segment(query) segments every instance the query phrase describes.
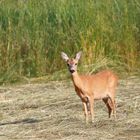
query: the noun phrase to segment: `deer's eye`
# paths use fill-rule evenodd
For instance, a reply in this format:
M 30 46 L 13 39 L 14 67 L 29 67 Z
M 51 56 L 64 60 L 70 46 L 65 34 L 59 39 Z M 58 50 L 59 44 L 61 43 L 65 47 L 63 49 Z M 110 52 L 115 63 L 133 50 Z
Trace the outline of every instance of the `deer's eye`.
M 77 63 L 74 64 L 77 65 Z
M 68 66 L 69 66 L 68 62 L 67 65 Z

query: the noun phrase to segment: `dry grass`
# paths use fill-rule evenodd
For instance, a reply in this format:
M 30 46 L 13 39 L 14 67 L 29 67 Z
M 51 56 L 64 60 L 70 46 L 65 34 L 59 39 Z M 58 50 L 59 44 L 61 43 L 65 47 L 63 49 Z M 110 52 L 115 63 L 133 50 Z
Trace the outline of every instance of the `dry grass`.
M 48 84 L 32 84 L 12 86 L 0 87 L 0 140 L 10 140 L 14 139 L 23 140 L 47 140 L 51 139 L 78 140 L 104 140 L 108 139 L 131 140 L 136 140 L 140 139 L 140 100 L 140 79 L 136 77 L 131 77 L 125 80 L 121 80 L 117 93 L 117 120 L 109 119 L 108 118 L 107 110 L 102 101 L 96 101 L 95 106 L 95 122 L 86 125 L 84 121 L 84 116 L 82 110 L 82 105 L 80 100 L 75 93 L 72 84 L 69 82 L 52 82 Z

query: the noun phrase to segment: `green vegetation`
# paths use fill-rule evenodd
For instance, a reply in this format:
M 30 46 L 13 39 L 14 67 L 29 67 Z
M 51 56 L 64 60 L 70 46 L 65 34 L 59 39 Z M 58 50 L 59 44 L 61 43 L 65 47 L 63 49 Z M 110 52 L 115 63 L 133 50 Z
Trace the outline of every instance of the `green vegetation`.
M 119 73 L 124 72 L 139 72 L 140 54 L 140 0 L 66 0 L 1 0 L 0 3 L 0 82 L 13 82 L 26 77 L 38 77 L 46 75 L 56 75 L 59 79 L 66 68 L 66 67 L 60 57 L 60 52 L 64 51 L 70 55 L 82 49 L 84 55 L 82 59 L 82 70 L 87 71 L 91 73 L 96 70 L 106 67 L 110 67 L 119 71 Z

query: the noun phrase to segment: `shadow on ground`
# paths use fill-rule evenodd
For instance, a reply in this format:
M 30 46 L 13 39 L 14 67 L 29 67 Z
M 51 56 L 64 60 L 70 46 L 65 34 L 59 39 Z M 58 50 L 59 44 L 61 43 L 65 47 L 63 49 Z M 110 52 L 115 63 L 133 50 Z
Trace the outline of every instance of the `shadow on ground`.
M 11 122 L 0 123 L 0 126 L 4 125 L 17 124 L 22 124 L 20 123 L 24 124 L 26 124 L 30 123 L 28 124 L 32 123 L 36 123 L 41 122 L 41 120 L 37 120 L 32 118 L 25 118 L 27 119 L 19 120 Z

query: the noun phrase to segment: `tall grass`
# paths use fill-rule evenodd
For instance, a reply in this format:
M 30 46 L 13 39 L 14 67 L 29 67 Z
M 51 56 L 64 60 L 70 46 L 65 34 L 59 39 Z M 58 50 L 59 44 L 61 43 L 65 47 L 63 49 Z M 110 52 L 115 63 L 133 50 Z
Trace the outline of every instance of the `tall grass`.
M 140 1 L 138 0 L 88 0 L 40 0 L 42 1 L 34 0 L 1 0 L 0 3 L 0 81 L 3 82 L 15 81 L 22 77 L 36 77 L 48 74 L 52 74 L 65 68 L 64 64 L 60 57 L 60 52 L 64 51 L 70 54 L 73 54 L 81 49 L 84 54 L 83 64 L 87 64 L 91 66 L 90 71 L 96 66 L 92 64 L 102 63 L 102 60 L 106 60 L 104 66 L 114 66 L 116 69 L 129 72 L 139 70 L 140 54 Z

